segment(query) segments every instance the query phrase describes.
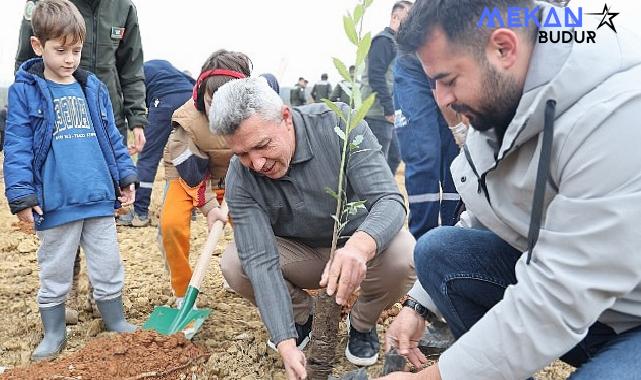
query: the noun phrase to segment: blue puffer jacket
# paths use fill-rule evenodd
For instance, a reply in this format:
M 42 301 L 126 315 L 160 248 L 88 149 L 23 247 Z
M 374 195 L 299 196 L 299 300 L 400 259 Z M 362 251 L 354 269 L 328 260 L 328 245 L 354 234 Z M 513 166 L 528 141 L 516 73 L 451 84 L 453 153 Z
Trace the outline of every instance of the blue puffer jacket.
M 5 191 L 12 214 L 27 208 L 43 204 L 43 180 L 42 169 L 52 143 L 55 120 L 55 116 L 52 98 L 44 77 L 44 64 L 41 58 L 34 58 L 23 63 L 16 75 L 15 81 L 9 90 L 8 102 L 9 106 L 5 137 L 5 157 L 4 161 Z M 78 69 L 73 75 L 84 91 L 92 121 L 103 156 L 108 166 L 116 194 L 120 194 L 120 189 L 128 186 L 133 183 L 139 185 L 135 167 L 123 143 L 122 138 L 115 125 L 112 106 L 106 86 L 92 73 Z M 80 188 L 92 184 L 78 184 Z M 115 208 L 121 207 L 116 200 Z

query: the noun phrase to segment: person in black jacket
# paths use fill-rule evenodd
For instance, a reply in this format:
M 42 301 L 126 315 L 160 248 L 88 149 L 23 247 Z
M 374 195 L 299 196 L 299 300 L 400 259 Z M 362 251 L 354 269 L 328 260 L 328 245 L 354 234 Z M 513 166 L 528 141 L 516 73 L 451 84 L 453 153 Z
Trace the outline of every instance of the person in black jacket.
M 299 77 L 297 84 L 290 91 L 290 104 L 293 106 L 298 106 L 306 104 L 306 89 L 307 81 L 303 77 Z
M 397 144 L 394 138 L 393 130 L 394 124 L 394 106 L 392 97 L 393 83 L 392 64 L 397 54 L 397 48 L 395 39 L 396 33 L 412 6 L 412 2 L 403 0 L 395 3 L 392 9 L 389 26 L 372 38 L 371 46 L 366 61 L 366 67 L 362 79 L 361 93 L 364 100 L 372 93 L 376 93 L 376 100 L 368 112 L 365 119 L 381 145 L 383 152 L 393 173 L 395 172 L 400 162 Z
M 311 95 L 314 101 L 314 102 L 318 103 L 322 102 L 322 99 L 329 99 L 332 92 L 332 87 L 328 80 L 328 74 L 324 73 L 321 76 L 321 81 L 317 82 L 313 87 Z

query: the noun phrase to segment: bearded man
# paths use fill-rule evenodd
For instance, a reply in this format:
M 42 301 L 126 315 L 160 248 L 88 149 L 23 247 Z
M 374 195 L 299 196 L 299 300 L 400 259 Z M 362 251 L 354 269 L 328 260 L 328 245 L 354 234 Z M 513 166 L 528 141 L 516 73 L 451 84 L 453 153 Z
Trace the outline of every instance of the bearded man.
M 541 43 L 536 36 L 549 31 L 542 21 L 553 10 L 562 16 L 564 9 L 527 0 L 418 0 L 396 37 L 402 50 L 415 52 L 428 76 L 435 80 L 436 101 L 466 116 L 472 123 L 463 152 L 452 163 L 453 180 L 467 208 L 458 225 L 437 228 L 420 237 L 415 249 L 415 265 L 420 284 L 409 293 L 413 297 L 386 332 L 387 346 L 395 345 L 417 366 L 426 361 L 415 345 L 424 328 L 423 315 L 430 314 L 419 304 L 436 306 L 458 339 L 440 358 L 438 363 L 416 374 L 396 373 L 388 379 L 524 379 L 558 358 L 578 368 L 570 379 L 638 379 L 641 371 L 641 234 L 637 223 L 641 210 L 641 129 L 637 118 L 641 103 L 641 51 L 638 39 L 622 29 L 598 28 L 599 18 L 583 17 L 584 30 L 596 30 L 596 43 Z M 478 25 L 494 9 L 513 26 L 515 11 L 525 19 L 523 10 L 540 18 L 520 27 Z

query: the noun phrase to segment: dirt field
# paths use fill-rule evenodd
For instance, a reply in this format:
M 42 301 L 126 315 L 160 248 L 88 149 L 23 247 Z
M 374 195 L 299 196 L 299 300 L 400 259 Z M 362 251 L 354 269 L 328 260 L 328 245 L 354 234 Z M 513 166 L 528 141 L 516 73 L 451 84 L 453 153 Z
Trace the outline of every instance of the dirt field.
M 198 301 L 198 307 L 210 307 L 214 311 L 193 341 L 212 354 L 208 359 L 195 364 L 198 368 L 192 368 L 189 378 L 206 379 L 285 379 L 282 364 L 277 354 L 266 348 L 267 335 L 255 308 L 235 294 L 225 291 L 222 286 L 222 277 L 217 259 L 233 236 L 228 226 L 224 241 L 220 242 Z M 18 225 L 16 218 L 10 214 L 5 197 L 0 195 L 0 311 L 0 366 L 9 368 L 28 364 L 31 352 L 39 341 L 42 331 L 35 299 L 38 287 L 38 269 L 36 261 L 37 239 L 27 226 Z M 155 305 L 173 304 L 168 278 L 156 240 L 156 226 L 142 228 L 118 227 L 121 253 L 126 272 L 124 299 L 127 314 L 130 322 L 142 325 Z M 98 337 L 111 335 L 102 331 L 101 321 L 86 310 L 87 282 L 81 283 L 79 300 L 70 303 L 80 310 L 78 324 L 67 326 L 68 342 L 63 357 L 80 349 Z M 192 226 L 192 257 L 195 261 L 206 236 L 206 224 L 203 216 L 199 216 Z M 570 372 L 570 368 L 560 364 L 556 364 L 537 374 L 537 379 L 564 379 Z M 356 368 L 346 361 L 342 354 L 346 339 L 344 322 L 341 326 L 341 344 L 338 349 L 340 360 L 335 372 L 339 374 Z M 162 172 L 156 180 L 152 205 L 152 221 L 155 226 L 162 192 Z M 383 366 L 381 362 L 369 369 L 370 375 L 377 375 Z M 381 336 L 392 318 L 387 318 L 377 328 Z M 146 373 L 150 376 L 132 378 L 162 378 Z M 4 180 L 0 188 L 4 195 Z M 82 379 L 92 378 L 83 375 Z

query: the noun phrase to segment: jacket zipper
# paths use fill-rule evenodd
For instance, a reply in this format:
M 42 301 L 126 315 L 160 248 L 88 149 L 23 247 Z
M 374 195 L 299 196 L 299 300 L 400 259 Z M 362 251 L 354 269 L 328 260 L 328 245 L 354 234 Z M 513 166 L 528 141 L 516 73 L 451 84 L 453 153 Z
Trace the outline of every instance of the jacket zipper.
M 108 144 L 111 150 L 113 159 L 117 168 L 117 161 L 114 148 L 110 141 L 109 134 L 106 126 L 102 116 L 102 111 L 100 114 L 100 118 L 104 133 Z M 112 180 L 114 184 L 115 193 L 117 198 L 122 195 L 120 190 L 119 183 L 112 175 Z M 100 88 L 97 94 L 98 104 L 99 108 L 101 104 L 100 93 Z M 111 177 L 111 172 L 110 175 Z

